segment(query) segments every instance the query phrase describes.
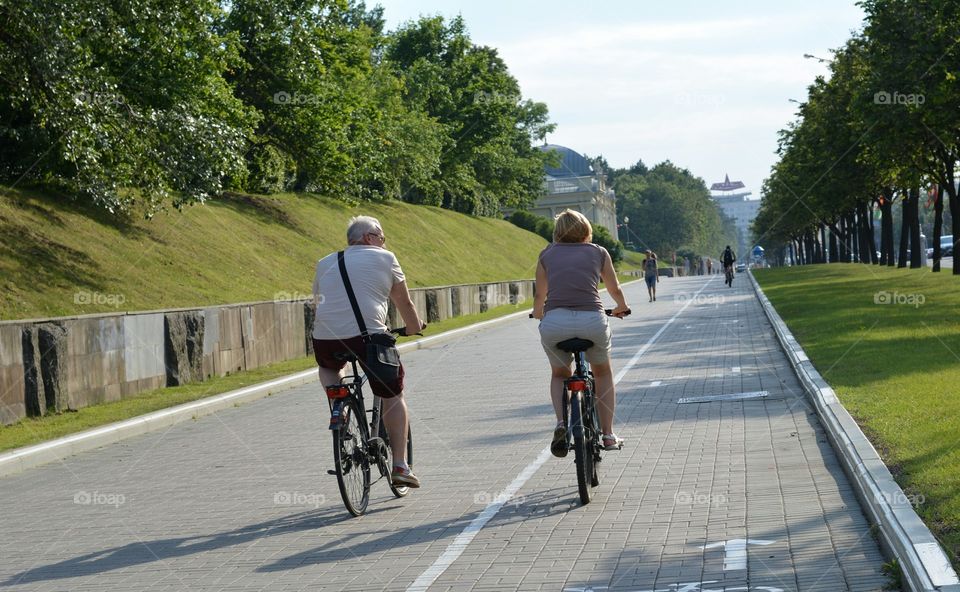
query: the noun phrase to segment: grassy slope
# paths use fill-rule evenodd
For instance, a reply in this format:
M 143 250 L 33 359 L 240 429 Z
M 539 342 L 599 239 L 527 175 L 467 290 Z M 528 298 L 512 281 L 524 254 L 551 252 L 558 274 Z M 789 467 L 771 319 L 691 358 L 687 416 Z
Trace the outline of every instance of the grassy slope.
M 927 270 L 901 270 L 852 264 L 830 264 L 754 271 L 763 289 L 817 367 L 876 446 L 906 493 L 924 502 L 916 508 L 947 550 L 955 566 L 960 566 L 960 397 L 957 390 L 960 383 L 960 280 L 948 272 L 934 274 Z M 875 297 L 883 290 L 901 303 L 876 304 Z
M 384 225 L 388 248 L 396 252 L 412 287 L 532 278 L 538 252 L 547 243 L 539 237 L 501 220 L 471 217 L 431 207 L 394 202 L 351 204 L 310 195 L 238 196 L 157 215 L 154 219 L 118 222 L 67 200 L 35 192 L 0 187 L 0 319 L 31 318 L 123 310 L 143 310 L 274 299 L 278 293 L 309 294 L 315 260 L 344 245 L 345 224 L 350 216 L 362 213 L 378 217 Z M 77 304 L 76 293 L 100 294 L 100 304 Z

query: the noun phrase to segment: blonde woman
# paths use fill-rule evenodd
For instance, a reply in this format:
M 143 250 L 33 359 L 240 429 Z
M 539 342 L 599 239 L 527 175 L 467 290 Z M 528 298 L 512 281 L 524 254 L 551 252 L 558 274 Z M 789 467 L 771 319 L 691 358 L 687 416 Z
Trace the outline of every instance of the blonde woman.
M 567 455 L 567 432 L 563 420 L 562 397 L 564 382 L 572 373 L 573 355 L 556 348 L 557 342 L 576 337 L 593 341 L 594 346 L 584 353 L 594 375 L 597 393 L 598 412 L 604 449 L 617 450 L 623 442 L 613 430 L 616 399 L 610 356 L 611 333 L 598 290 L 598 284 L 601 279 L 617 305 L 613 312 L 613 316 L 623 316 L 629 311 L 609 254 L 605 249 L 592 243 L 592 225 L 582 213 L 567 209 L 555 218 L 554 241 L 541 252 L 536 271 L 536 293 L 533 316 L 540 320 L 541 341 L 551 366 L 550 393 L 557 421 L 551 446 L 552 453 L 559 458 Z

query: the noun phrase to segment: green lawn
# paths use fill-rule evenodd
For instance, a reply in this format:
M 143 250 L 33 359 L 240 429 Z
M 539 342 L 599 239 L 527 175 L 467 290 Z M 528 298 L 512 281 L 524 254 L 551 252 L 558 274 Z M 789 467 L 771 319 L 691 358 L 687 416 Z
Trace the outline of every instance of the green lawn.
M 309 294 L 316 260 L 344 246 L 346 221 L 356 213 L 377 216 L 384 226 L 388 248 L 396 252 L 412 287 L 419 287 L 533 278 L 538 254 L 546 243 L 541 237 L 501 220 L 468 216 L 437 208 L 393 201 L 356 205 L 308 194 L 286 194 L 269 197 L 238 195 L 156 215 L 151 221 L 136 217 L 121 222 L 65 198 L 0 186 L 0 320 L 119 311 L 201 306 L 272 299 L 281 295 Z
M 313 357 L 303 358 L 282 362 L 246 372 L 215 378 L 199 383 L 150 391 L 120 401 L 82 408 L 78 411 L 38 418 L 28 418 L 8 426 L 0 426 L 0 451 L 26 446 L 180 404 L 215 395 L 281 377 L 285 375 L 316 367 Z M 491 309 L 484 313 L 461 316 L 430 325 L 424 335 L 430 336 L 479 322 L 500 317 L 530 308 L 533 303 L 523 303 L 518 305 L 505 305 Z M 401 344 L 420 337 L 400 338 Z
M 960 279 L 947 272 L 934 274 L 927 270 L 892 269 L 858 264 L 830 264 L 754 271 L 756 279 L 819 370 L 872 441 L 906 493 L 918 500 L 917 511 L 947 550 L 956 568 L 960 566 L 960 359 Z

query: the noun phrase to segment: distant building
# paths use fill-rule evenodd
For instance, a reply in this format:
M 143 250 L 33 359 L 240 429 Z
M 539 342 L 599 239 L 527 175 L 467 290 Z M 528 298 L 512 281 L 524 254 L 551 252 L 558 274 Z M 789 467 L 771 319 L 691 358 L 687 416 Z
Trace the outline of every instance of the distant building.
M 545 193 L 528 211 L 534 214 L 552 219 L 567 208 L 581 212 L 590 220 L 591 224 L 605 227 L 616 240 L 618 237 L 616 215 L 616 198 L 613 190 L 606 187 L 605 174 L 601 171 L 595 171 L 587 159 L 575 151 L 560 145 L 547 144 L 538 148 L 543 151 L 556 150 L 562 159 L 559 167 L 546 167 L 544 181 Z M 515 210 L 507 209 L 503 211 L 507 216 Z
M 749 199 L 751 192 L 745 190 L 745 185 L 740 181 L 730 181 L 729 175 L 725 175 L 725 182 L 711 184 L 710 190 L 712 198 L 727 216 L 734 219 L 738 234 L 737 253 L 747 253 L 751 246 L 750 225 L 757 215 L 760 205 L 760 200 Z

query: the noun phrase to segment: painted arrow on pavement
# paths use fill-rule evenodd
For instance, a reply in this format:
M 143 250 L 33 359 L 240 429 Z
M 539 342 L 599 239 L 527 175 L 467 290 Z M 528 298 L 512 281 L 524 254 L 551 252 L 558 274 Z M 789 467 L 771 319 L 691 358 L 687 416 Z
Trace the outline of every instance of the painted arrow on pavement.
M 699 547 L 704 550 L 719 547 L 723 547 L 725 551 L 723 569 L 724 571 L 735 570 L 743 570 L 747 568 L 747 546 L 751 544 L 762 545 L 770 545 L 776 541 L 749 539 L 732 539 L 726 541 L 714 543 Z

